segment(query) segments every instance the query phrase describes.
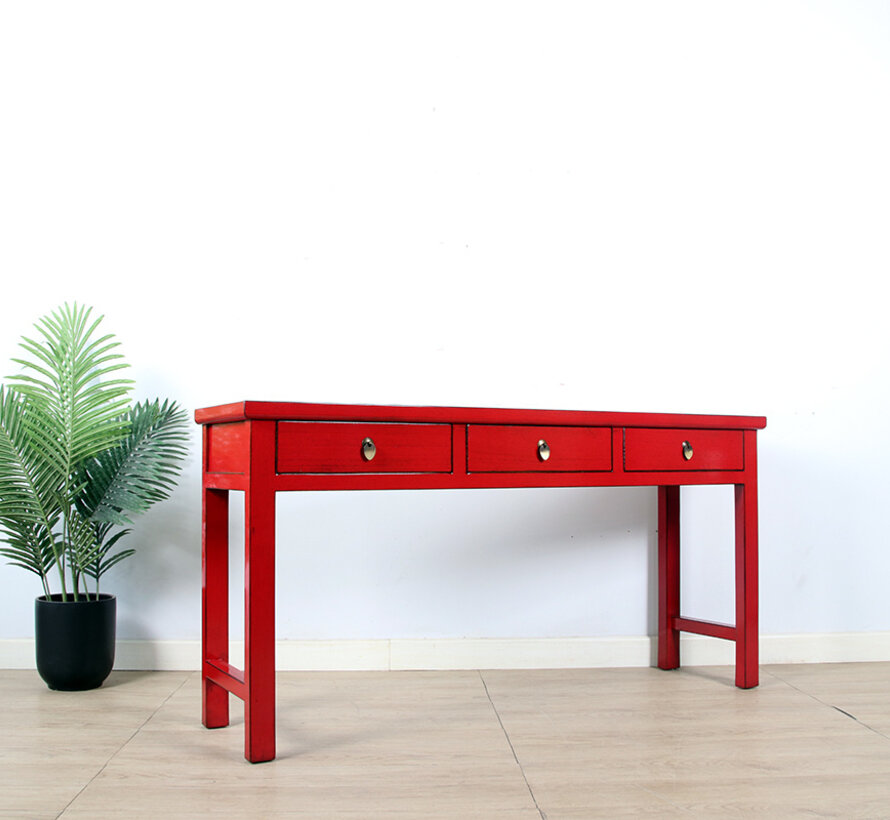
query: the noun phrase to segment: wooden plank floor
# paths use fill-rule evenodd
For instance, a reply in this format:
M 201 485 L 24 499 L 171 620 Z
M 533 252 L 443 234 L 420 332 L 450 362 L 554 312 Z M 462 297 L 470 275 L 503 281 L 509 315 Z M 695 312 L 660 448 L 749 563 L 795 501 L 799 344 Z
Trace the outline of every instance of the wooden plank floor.
M 890 663 L 763 666 L 761 687 L 747 692 L 734 688 L 732 668 L 688 668 L 668 673 L 653 669 L 279 674 L 278 760 L 253 766 L 244 761 L 241 702 L 232 698 L 233 726 L 211 732 L 200 727 L 200 679 L 197 672 L 115 672 L 101 689 L 84 693 L 51 693 L 32 671 L 0 671 L 0 817 L 5 818 L 254 818 L 514 818 L 518 820 L 625 817 L 890 818 Z

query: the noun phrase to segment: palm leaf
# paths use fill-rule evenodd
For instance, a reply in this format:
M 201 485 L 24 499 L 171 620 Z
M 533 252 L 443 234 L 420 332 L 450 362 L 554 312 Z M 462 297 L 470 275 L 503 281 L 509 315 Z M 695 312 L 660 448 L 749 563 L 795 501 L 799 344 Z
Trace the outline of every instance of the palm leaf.
M 62 550 L 53 534 L 39 524 L 10 516 L 0 516 L 0 533 L 6 543 L 0 544 L 0 554 L 12 565 L 21 567 L 41 577 L 45 592 L 49 595 L 49 589 L 47 577 Z
M 56 466 L 58 477 L 64 486 L 78 463 L 116 444 L 126 433 L 125 412 L 131 381 L 122 379 L 106 379 L 108 375 L 126 366 L 120 354 L 112 352 L 118 345 L 109 335 L 94 339 L 93 335 L 103 318 L 90 322 L 91 308 L 65 305 L 56 312 L 40 320 L 36 327 L 43 337 L 36 341 L 26 337 L 20 345 L 31 357 L 13 360 L 25 367 L 25 372 L 12 376 L 13 389 L 29 399 L 32 410 L 24 420 L 29 432 L 42 450 L 46 462 Z
M 156 401 L 134 404 L 126 418 L 130 433 L 116 446 L 101 452 L 82 464 L 77 476 L 84 489 L 79 495 L 79 510 L 92 521 L 122 525 L 132 523 L 130 516 L 144 512 L 155 502 L 169 497 L 181 469 L 180 463 L 187 453 L 187 414 L 174 402 Z
M 62 514 L 61 489 L 56 465 L 43 460 L 40 446 L 36 445 L 28 429 L 29 403 L 25 397 L 7 391 L 0 385 L 0 526 L 8 543 L 0 548 L 0 552 L 14 563 L 40 575 L 46 587 L 46 573 L 62 552 L 53 532 Z M 46 438 L 38 420 L 30 425 L 41 439 Z
M 76 510 L 72 508 L 67 521 L 67 548 L 66 555 L 68 559 L 72 578 L 74 595 L 76 601 L 84 575 L 89 575 L 91 566 L 97 561 L 102 551 L 102 545 L 97 536 L 96 530 L 92 523 Z
M 134 554 L 135 550 L 131 548 L 120 550 L 111 555 L 110 553 L 119 540 L 130 533 L 130 529 L 119 530 L 112 537 L 107 537 L 113 525 L 109 523 L 94 524 L 97 541 L 101 546 L 95 559 L 85 570 L 86 574 L 96 581 L 98 590 L 98 583 L 102 575 L 118 563 Z

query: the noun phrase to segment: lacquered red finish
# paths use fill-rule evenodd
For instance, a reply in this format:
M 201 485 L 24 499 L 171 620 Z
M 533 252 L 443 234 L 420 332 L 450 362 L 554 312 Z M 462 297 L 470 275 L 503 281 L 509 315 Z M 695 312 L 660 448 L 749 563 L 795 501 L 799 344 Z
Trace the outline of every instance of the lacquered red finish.
M 756 431 L 767 425 L 764 417 L 471 408 L 360 406 L 269 402 L 241 402 L 196 411 L 196 421 L 204 426 L 203 491 L 203 722 L 209 729 L 229 724 L 228 693 L 245 701 L 245 758 L 254 763 L 275 757 L 275 493 L 281 491 L 583 486 L 658 486 L 659 604 L 658 629 L 658 667 L 669 670 L 680 666 L 679 633 L 686 631 L 736 641 L 736 684 L 743 689 L 758 685 Z M 736 624 L 728 625 L 682 617 L 680 606 L 680 485 L 727 484 L 735 486 Z M 245 670 L 235 669 L 228 661 L 228 493 L 231 489 L 245 492 Z M 367 437 L 374 441 L 374 457 L 363 455 L 362 444 Z M 546 441 L 549 459 L 541 456 L 541 441 Z
M 326 473 L 435 472 L 450 473 L 452 469 L 452 428 L 446 424 L 394 424 L 363 422 L 293 422 L 280 422 L 278 430 L 277 468 L 279 473 Z M 362 454 L 362 442 L 371 439 L 376 447 L 376 454 L 369 460 Z
M 631 471 L 661 471 L 744 470 L 743 430 L 648 429 L 640 429 L 628 428 L 625 434 L 625 469 Z M 688 460 L 684 455 L 684 444 L 688 444 L 692 455 Z
M 229 724 L 229 704 L 227 688 L 216 676 L 208 676 L 206 668 L 208 662 L 223 664 L 228 668 L 229 647 L 228 598 L 228 495 L 226 491 L 206 487 L 203 491 L 203 582 L 202 653 L 205 669 L 203 684 L 203 723 L 209 728 L 225 726 Z M 208 431 L 205 427 L 205 445 Z
M 609 471 L 612 466 L 612 427 L 600 427 L 520 425 L 467 425 L 467 445 L 468 449 L 467 472 L 572 472 Z M 547 458 L 543 459 L 539 452 L 541 441 L 547 446 Z
M 744 483 L 735 483 L 735 519 L 736 599 L 736 685 L 744 689 L 758 686 L 758 635 L 759 627 L 758 604 L 758 520 L 756 431 L 750 430 L 745 432 L 745 444 L 746 474 Z
M 245 708 L 245 757 L 253 763 L 275 758 L 275 459 L 276 431 L 274 422 L 250 422 L 250 479 L 245 488 L 245 562 L 244 566 L 245 600 L 245 663 L 244 678 L 246 687 Z
M 680 487 L 661 485 L 658 489 L 658 572 L 659 594 L 658 627 L 658 667 L 666 670 L 678 668 L 680 664 L 680 636 L 677 621 L 680 615 Z

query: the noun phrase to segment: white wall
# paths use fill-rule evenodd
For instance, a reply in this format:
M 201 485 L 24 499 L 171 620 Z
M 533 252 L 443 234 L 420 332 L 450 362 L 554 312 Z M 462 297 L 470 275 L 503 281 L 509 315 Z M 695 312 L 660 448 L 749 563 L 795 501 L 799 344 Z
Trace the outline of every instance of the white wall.
M 890 552 L 884 519 L 888 485 L 888 334 L 885 325 L 890 175 L 890 6 L 883 2 L 177 3 L 20 3 L 0 6 L 0 361 L 7 361 L 35 320 L 67 299 L 94 305 L 122 342 L 141 396 L 173 396 L 190 409 L 245 398 L 357 403 L 432 404 L 763 414 L 769 423 L 761 438 L 762 631 L 767 634 L 888 631 Z M 654 490 L 583 490 L 288 495 L 279 500 L 279 636 L 297 639 L 646 635 L 654 627 Z M 197 427 L 193 455 L 174 499 L 143 518 L 130 541 L 140 552 L 106 582 L 119 596 L 121 638 L 186 641 L 200 637 L 200 508 Z M 688 491 L 687 615 L 733 620 L 728 490 Z M 30 638 L 36 579 L 7 566 L 0 569 L 0 638 Z

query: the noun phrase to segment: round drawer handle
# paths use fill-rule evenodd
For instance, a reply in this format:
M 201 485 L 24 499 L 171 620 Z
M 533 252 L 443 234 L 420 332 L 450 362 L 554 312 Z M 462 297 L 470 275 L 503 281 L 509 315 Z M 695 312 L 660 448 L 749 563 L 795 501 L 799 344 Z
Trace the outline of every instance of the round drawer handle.
M 684 441 L 682 444 L 682 451 L 684 459 L 688 461 L 692 459 L 694 453 L 692 445 L 689 441 Z
M 542 439 L 537 442 L 537 453 L 539 460 L 543 462 L 549 460 L 551 453 L 548 443 Z
M 377 449 L 375 443 L 369 436 L 363 439 L 361 446 L 362 456 L 366 461 L 370 461 L 375 457 Z

